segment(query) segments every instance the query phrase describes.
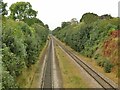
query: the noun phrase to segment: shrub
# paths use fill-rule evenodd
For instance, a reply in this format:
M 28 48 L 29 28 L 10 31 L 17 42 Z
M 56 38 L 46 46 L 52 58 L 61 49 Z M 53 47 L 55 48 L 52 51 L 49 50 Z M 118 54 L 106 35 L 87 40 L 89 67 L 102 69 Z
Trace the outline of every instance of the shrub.
M 98 59 L 100 55 L 98 54 L 97 53 L 94 57 L 94 59 Z
M 10 51 L 9 47 L 4 47 L 3 50 L 2 55 L 3 53 L 2 60 L 5 66 L 12 76 L 15 77 L 21 74 L 22 70 L 22 69 L 24 66 L 24 61 L 21 61 L 20 58 L 17 57 L 14 53 L 10 52 Z
M 18 88 L 18 87 L 15 83 L 15 82 L 14 78 L 10 75 L 8 71 L 3 71 L 2 74 L 2 90 L 10 90 L 10 88 Z
M 110 61 L 106 60 L 104 64 L 104 70 L 106 73 L 110 73 L 113 66 L 113 65 Z

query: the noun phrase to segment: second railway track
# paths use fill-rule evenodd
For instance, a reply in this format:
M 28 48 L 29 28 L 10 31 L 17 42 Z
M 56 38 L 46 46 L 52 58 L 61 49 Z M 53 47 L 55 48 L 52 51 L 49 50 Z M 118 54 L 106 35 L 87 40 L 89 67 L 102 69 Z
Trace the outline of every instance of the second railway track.
M 74 58 L 72 59 L 76 61 L 75 62 L 81 66 L 87 73 L 91 76 L 102 86 L 104 90 L 109 90 L 107 89 L 113 90 L 117 90 L 117 87 L 114 86 L 101 76 L 95 71 L 84 62 L 81 60 L 73 53 L 67 49 L 62 45 L 53 37 L 53 39 L 57 42 L 58 46 L 59 46 L 72 58 Z

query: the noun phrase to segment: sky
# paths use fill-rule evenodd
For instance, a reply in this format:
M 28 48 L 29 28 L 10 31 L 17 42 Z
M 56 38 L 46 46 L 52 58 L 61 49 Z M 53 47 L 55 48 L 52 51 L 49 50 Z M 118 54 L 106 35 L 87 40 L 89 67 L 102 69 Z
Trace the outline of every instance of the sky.
M 6 3 L 8 3 L 8 7 L 13 3 L 21 1 L 30 2 L 34 10 L 38 11 L 38 13 L 37 18 L 38 18 L 43 21 L 44 24 L 48 24 L 50 29 L 52 30 L 59 26 L 61 26 L 61 22 L 68 21 L 69 21 L 73 18 L 75 18 L 79 21 L 84 13 L 91 12 L 91 13 L 95 13 L 99 15 L 108 14 L 112 15 L 114 17 L 118 17 L 118 3 L 120 0 L 2 0 Z

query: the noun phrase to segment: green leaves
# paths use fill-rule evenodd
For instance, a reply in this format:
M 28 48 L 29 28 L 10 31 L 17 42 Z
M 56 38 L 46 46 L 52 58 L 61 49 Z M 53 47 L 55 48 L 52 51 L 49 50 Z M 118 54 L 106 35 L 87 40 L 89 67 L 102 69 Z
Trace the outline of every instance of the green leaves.
M 0 11 L 1 9 L 3 10 L 1 11 L 0 12 L 1 15 L 1 12 L 3 16 L 8 14 L 8 13 L 7 9 L 6 11 L 7 3 L 5 3 L 2 1 L 0 1 Z
M 106 60 L 104 64 L 104 70 L 106 73 L 110 73 L 113 66 L 113 65 L 110 61 Z
M 19 75 L 21 74 L 21 70 L 24 66 L 24 62 L 21 60 L 19 60 L 21 59 L 14 54 L 15 53 L 10 52 L 9 47 L 4 47 L 3 49 L 3 53 L 2 60 L 6 68 L 14 78 Z
M 63 42 L 64 42 L 72 48 L 80 53 L 85 56 L 91 58 L 95 58 L 98 65 L 104 67 L 105 72 L 109 73 L 110 72 L 111 72 L 112 67 L 111 62 L 108 62 L 100 59 L 99 56 L 96 55 L 97 52 L 96 51 L 102 52 L 101 48 L 103 43 L 105 43 L 102 41 L 104 41 L 108 38 L 112 31 L 120 29 L 119 28 L 119 20 L 118 18 L 114 18 L 108 15 L 104 15 L 100 17 L 96 14 L 91 13 L 87 13 L 83 15 L 79 23 L 78 24 L 74 24 L 66 25 L 65 27 L 65 23 L 62 23 L 62 27 L 64 24 L 64 28 L 60 27 L 57 27 L 53 32 L 54 35 Z M 106 58 L 105 56 L 99 55 L 105 58 Z
M 96 21 L 100 18 L 99 17 L 97 14 L 91 13 L 85 13 L 82 17 L 80 21 L 83 22 L 85 22 L 87 24 L 91 24 L 91 23 Z
M 22 71 L 26 68 L 28 68 L 33 64 L 35 64 L 38 59 L 39 54 L 46 42 L 49 31 L 49 26 L 44 24 L 42 21 L 37 18 L 36 19 L 37 13 L 37 11 L 33 10 L 31 4 L 28 2 L 16 2 L 10 6 L 10 16 L 2 18 L 2 37 L 1 35 L 2 41 L 2 56 L 1 54 L 4 70 L 2 74 L 3 74 L 2 89 L 5 90 L 9 90 L 9 88 L 17 88 L 19 87 L 15 84 L 16 82 L 16 78 L 24 72 Z M 6 9 L 7 3 L 1 2 L 0 3 L 0 9 L 2 10 L 0 13 L 3 15 L 7 15 L 7 11 Z M 1 86 L 1 82 L 0 84 Z
M 3 75 L 2 80 L 2 90 L 9 90 L 11 88 L 18 88 L 18 87 L 15 83 L 15 82 L 14 78 L 10 75 L 8 71 L 4 71 L 3 69 L 2 77 Z
M 7 90 L 7 88 L 14 87 L 16 87 L 14 83 L 16 82 L 16 77 L 17 77 L 23 73 L 21 72 L 25 69 L 23 68 L 29 67 L 33 64 L 35 64 L 38 59 L 39 54 L 43 47 L 43 46 L 45 43 L 46 42 L 49 31 L 48 29 L 42 26 L 41 27 L 41 23 L 33 24 L 32 27 L 28 26 L 26 23 L 22 22 L 17 22 L 10 19 L 5 19 L 7 20 L 3 20 L 2 40 L 2 60 L 5 70 L 5 72 L 9 72 L 4 74 L 6 75 L 7 74 L 4 79 L 5 80 L 3 86 L 4 89 Z M 11 78 L 10 81 L 7 79 Z
M 10 17 L 15 20 L 16 19 L 23 20 L 27 18 L 32 18 L 37 16 L 37 11 L 33 10 L 31 4 L 28 2 L 17 2 L 15 3 L 10 6 L 10 10 L 11 12 Z

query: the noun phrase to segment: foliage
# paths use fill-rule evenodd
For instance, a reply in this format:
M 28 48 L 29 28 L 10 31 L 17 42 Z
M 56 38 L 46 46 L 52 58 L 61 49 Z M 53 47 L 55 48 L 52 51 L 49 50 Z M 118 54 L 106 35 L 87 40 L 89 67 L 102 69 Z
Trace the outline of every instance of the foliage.
M 4 46 L 3 49 L 3 55 L 2 60 L 6 68 L 10 73 L 13 77 L 15 77 L 21 74 L 22 71 L 21 71 L 24 66 L 24 62 L 22 60 L 18 60 L 21 59 L 14 54 L 15 53 L 10 52 L 9 48 Z
M 102 19 L 110 19 L 114 18 L 110 15 L 106 14 L 99 17 Z
M 37 11 L 33 10 L 31 4 L 28 2 L 17 2 L 13 4 L 10 6 L 10 12 L 11 10 L 10 17 L 15 20 L 16 19 L 23 20 L 27 18 L 32 18 L 37 16 Z
M 63 28 L 61 27 L 56 28 L 53 32 L 53 36 L 54 35 L 59 39 L 64 42 L 72 48 L 80 53 L 85 56 L 91 58 L 95 58 L 98 65 L 105 68 L 106 71 L 106 69 L 109 70 L 105 72 L 110 72 L 111 68 L 111 64 L 109 68 L 109 64 L 107 64 L 108 66 L 107 68 L 106 64 L 104 66 L 105 61 L 104 60 L 100 60 L 99 57 L 102 55 L 96 55 L 96 50 L 97 52 L 99 48 L 103 45 L 103 41 L 104 41 L 110 36 L 111 32 L 112 32 L 119 29 L 118 24 L 119 19 L 117 18 L 112 18 L 108 19 L 107 17 L 111 17 L 110 16 L 106 16 L 106 18 L 107 19 L 103 19 L 99 18 L 99 16 L 95 14 L 91 13 L 87 13 L 83 15 L 82 18 L 78 24 L 71 24 Z
M 110 73 L 113 66 L 112 62 L 111 64 L 107 59 L 104 64 L 104 70 L 106 73 Z
M 91 13 L 85 13 L 80 20 L 82 22 L 86 22 L 84 23 L 89 24 L 96 21 L 97 19 L 98 21 L 99 16 L 97 14 Z
M 2 19 L 2 37 L 1 35 L 2 41 L 2 62 L 4 64 L 2 64 L 4 68 L 2 74 L 2 89 L 4 90 L 8 90 L 11 88 L 17 88 L 21 86 L 16 85 L 16 79 L 22 74 L 24 69 L 28 68 L 33 64 L 35 64 L 38 59 L 39 54 L 46 42 L 49 31 L 48 25 L 45 26 L 43 22 L 40 20 L 36 18 L 37 12 L 38 11 L 33 10 L 31 4 L 28 2 L 17 2 L 11 5 L 10 8 L 10 16 L 6 17 L 7 11 L 6 9 L 7 3 L 1 2 L 0 3 L 0 8 L 2 8 L 2 15 L 4 16 Z M 17 19 L 19 20 L 16 20 Z
M 71 24 L 70 22 L 62 22 L 61 27 L 62 28 L 63 28 Z
M 30 26 L 34 24 L 35 23 L 37 23 L 41 25 L 42 26 L 44 26 L 44 23 L 40 20 L 34 17 L 32 18 L 25 18 L 24 21 L 26 23 Z
M 15 83 L 15 81 L 13 77 L 13 76 L 10 75 L 8 71 L 3 70 L 2 73 L 2 90 L 10 90 L 10 88 L 18 88 L 18 87 Z
M 12 83 L 16 83 L 16 79 L 20 74 L 21 76 L 22 72 L 25 68 L 29 68 L 32 64 L 35 64 L 38 59 L 39 54 L 46 42 L 49 30 L 45 27 L 41 26 L 41 23 L 34 23 L 31 27 L 25 23 L 21 21 L 14 21 L 5 17 L 3 19 L 2 27 L 3 25 L 2 36 L 2 61 L 4 65 L 5 69 L 5 72 L 7 72 L 7 74 L 4 75 L 6 78 L 4 78 L 3 87 L 6 90 L 11 87 L 15 87 L 16 86 Z M 10 81 L 7 79 L 11 78 Z M 7 77 L 5 76 L 6 75 L 7 75 Z
M 2 12 L 1 10 L 0 15 L 2 13 L 3 16 L 8 14 L 8 13 L 7 9 L 6 11 L 7 3 L 5 3 L 2 1 L 0 1 L 0 9 L 2 9 Z

